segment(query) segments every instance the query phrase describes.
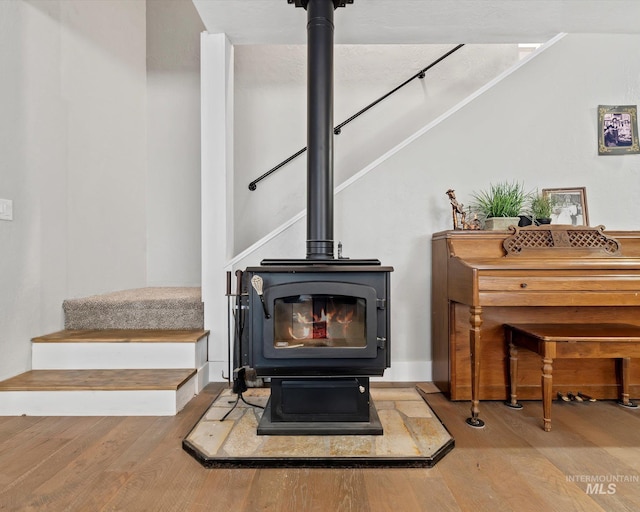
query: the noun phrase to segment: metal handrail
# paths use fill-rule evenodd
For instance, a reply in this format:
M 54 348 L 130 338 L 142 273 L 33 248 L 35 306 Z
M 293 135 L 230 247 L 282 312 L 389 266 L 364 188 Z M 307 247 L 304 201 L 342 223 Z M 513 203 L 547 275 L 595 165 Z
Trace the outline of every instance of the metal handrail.
M 454 48 L 447 52 L 411 77 L 390 91 L 374 101 L 341 123 L 334 127 L 333 131 L 335 135 L 340 135 L 342 128 L 373 107 L 408 84 L 416 78 L 423 79 L 427 71 L 458 50 L 464 46 L 464 44 L 459 44 Z M 253 181 L 248 186 L 249 190 L 255 191 L 258 183 L 282 167 L 307 151 L 307 147 L 304 147 L 280 163 L 275 166 Z

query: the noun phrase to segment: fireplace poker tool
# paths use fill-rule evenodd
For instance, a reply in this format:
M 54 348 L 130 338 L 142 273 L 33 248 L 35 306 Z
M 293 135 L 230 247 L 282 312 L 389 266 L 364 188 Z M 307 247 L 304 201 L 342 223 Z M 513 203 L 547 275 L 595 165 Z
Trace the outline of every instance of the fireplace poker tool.
M 236 393 L 236 398 L 231 409 L 219 420 L 223 422 L 237 406 L 240 400 L 249 406 L 264 409 L 264 407 L 260 405 L 247 402 L 243 396 L 244 391 L 248 389 L 246 382 L 246 367 L 242 367 L 234 369 L 233 388 L 233 392 Z
M 242 282 L 243 272 L 240 270 L 236 270 L 236 309 L 234 339 L 234 348 L 233 361 L 235 369 L 233 371 L 233 384 L 232 391 L 236 394 L 236 398 L 230 410 L 222 417 L 220 421 L 224 421 L 228 416 L 237 406 L 240 400 L 249 406 L 264 409 L 261 405 L 249 403 L 244 399 L 243 394 L 248 388 L 246 381 L 246 366 L 241 366 L 240 341 L 244 325 L 242 299 Z
M 265 318 L 269 319 L 270 317 L 264 297 L 263 292 L 263 279 L 258 275 L 254 275 L 251 279 L 251 283 L 253 287 L 257 293 L 261 301 L 263 308 Z
M 231 317 L 232 313 L 231 308 L 231 298 L 232 294 L 231 285 L 231 272 L 227 270 L 226 275 L 226 286 L 227 308 L 227 341 L 228 363 L 228 372 L 226 377 L 222 374 L 223 379 L 227 380 L 229 386 L 231 383 L 231 369 L 232 365 L 231 354 Z

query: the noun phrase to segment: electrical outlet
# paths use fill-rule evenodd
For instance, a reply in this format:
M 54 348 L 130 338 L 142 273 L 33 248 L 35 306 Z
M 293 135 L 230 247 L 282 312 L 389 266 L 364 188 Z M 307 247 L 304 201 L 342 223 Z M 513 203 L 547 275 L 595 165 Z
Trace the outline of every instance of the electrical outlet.
M 6 199 L 0 199 L 0 220 L 4 220 L 11 221 L 13 220 L 13 201 Z

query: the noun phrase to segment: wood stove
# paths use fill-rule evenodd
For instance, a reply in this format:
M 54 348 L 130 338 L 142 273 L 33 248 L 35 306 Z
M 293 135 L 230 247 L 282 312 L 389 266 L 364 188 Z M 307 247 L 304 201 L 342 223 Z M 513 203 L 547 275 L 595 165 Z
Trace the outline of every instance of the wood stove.
M 289 434 L 382 434 L 382 428 L 369 393 L 369 376 L 382 376 L 390 364 L 390 326 L 389 287 L 391 267 L 385 267 L 377 260 L 354 260 L 334 257 L 333 216 L 333 12 L 354 0 L 287 0 L 307 10 L 308 51 L 307 188 L 307 258 L 303 260 L 264 260 L 259 267 L 248 267 L 243 274 L 242 287 L 246 294 L 243 299 L 247 314 L 240 342 L 242 364 L 254 369 L 259 377 L 271 378 L 271 397 L 258 428 L 258 434 L 284 435 Z
M 389 337 L 390 312 L 389 303 L 390 267 L 381 266 L 377 260 L 339 260 L 314 264 L 307 260 L 293 261 L 272 261 L 263 261 L 263 266 L 247 268 L 244 277 L 247 294 L 248 318 L 244 329 L 243 360 L 261 377 L 271 377 L 271 399 L 258 430 L 261 434 L 324 433 L 382 434 L 382 430 L 369 395 L 369 376 L 382 376 L 390 364 Z M 251 284 L 257 277 L 262 281 L 262 294 Z

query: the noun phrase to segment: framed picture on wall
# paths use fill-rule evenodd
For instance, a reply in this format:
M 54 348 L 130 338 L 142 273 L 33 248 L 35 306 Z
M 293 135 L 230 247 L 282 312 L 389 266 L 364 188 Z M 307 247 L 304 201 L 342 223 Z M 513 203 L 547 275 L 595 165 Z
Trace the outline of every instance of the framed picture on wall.
M 612 155 L 635 154 L 640 153 L 640 147 L 638 139 L 637 124 L 637 106 L 633 105 L 621 106 L 608 106 L 600 105 L 598 108 L 598 155 Z
M 577 187 L 575 188 L 554 188 L 542 189 L 543 196 L 552 198 L 554 205 L 552 215 L 552 224 L 558 224 L 581 226 L 589 226 L 588 211 L 586 197 L 586 187 Z

